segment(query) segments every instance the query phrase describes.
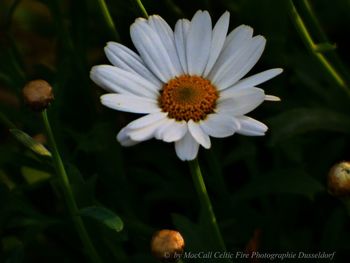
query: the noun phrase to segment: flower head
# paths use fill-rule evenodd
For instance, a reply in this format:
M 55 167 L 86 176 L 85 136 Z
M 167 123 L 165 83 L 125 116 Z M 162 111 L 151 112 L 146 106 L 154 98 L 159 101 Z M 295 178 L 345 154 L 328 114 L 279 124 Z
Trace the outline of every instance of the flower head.
M 105 48 L 106 56 L 113 65 L 101 65 L 92 67 L 90 79 L 111 93 L 101 96 L 101 103 L 113 109 L 146 115 L 130 123 L 119 132 L 117 139 L 123 146 L 130 146 L 152 138 L 175 143 L 176 153 L 181 160 L 192 160 L 197 156 L 199 145 L 209 149 L 211 145 L 210 136 L 220 138 L 230 136 L 236 133 L 251 136 L 262 136 L 268 130 L 266 125 L 245 115 L 253 110 L 265 100 L 279 100 L 278 97 L 266 95 L 262 89 L 254 87 L 282 73 L 282 69 L 276 68 L 242 79 L 258 61 L 265 47 L 265 38 L 261 36 L 253 36 L 253 28 L 242 24 L 227 35 L 229 23 L 229 13 L 225 12 L 213 27 L 209 13 L 205 11 L 198 11 L 191 20 L 181 19 L 176 23 L 174 32 L 160 16 L 154 15 L 146 19 L 138 18 L 130 28 L 131 37 L 139 55 L 119 43 L 109 42 Z

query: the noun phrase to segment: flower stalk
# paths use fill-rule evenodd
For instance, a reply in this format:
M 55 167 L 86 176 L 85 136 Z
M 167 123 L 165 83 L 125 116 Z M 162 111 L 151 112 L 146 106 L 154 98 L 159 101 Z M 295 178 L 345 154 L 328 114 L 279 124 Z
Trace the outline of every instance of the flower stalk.
M 111 16 L 109 10 L 105 1 L 106 0 L 97 0 L 99 6 L 103 15 L 108 28 L 111 34 L 114 36 L 115 40 L 119 41 L 120 39 L 120 37 L 118 32 L 116 29 L 115 25 Z
M 299 14 L 293 2 L 293 0 L 289 0 L 288 3 L 289 12 L 292 19 L 299 33 L 299 34 L 307 48 L 308 48 L 328 74 L 334 83 L 341 88 L 350 96 L 350 91 L 344 79 L 337 70 L 324 55 L 321 51 L 320 46 L 324 46 L 329 43 L 318 44 L 314 42 L 305 23 Z M 314 16 L 311 13 L 311 17 L 314 22 L 316 21 Z M 306 6 L 305 10 L 309 9 L 309 6 Z M 322 35 L 323 40 L 326 35 Z M 330 46 L 332 45 L 327 45 Z
M 86 252 L 92 263 L 101 263 L 101 261 L 85 227 L 82 219 L 79 214 L 79 210 L 76 202 L 74 196 L 69 180 L 57 147 L 49 121 L 46 108 L 41 113 L 48 138 L 51 148 L 53 158 L 53 162 L 56 172 L 59 177 L 63 191 L 64 197 L 66 201 L 69 211 L 71 215 L 77 231 L 84 246 Z
M 219 229 L 214 211 L 213 210 L 212 206 L 205 184 L 201 171 L 199 163 L 197 158 L 192 161 L 189 161 L 189 165 L 192 177 L 196 191 L 200 201 L 201 208 L 203 211 L 207 220 L 208 220 L 208 224 L 211 228 L 211 232 L 213 233 L 215 240 L 219 247 L 222 251 L 226 251 L 226 247 Z
M 144 6 L 143 5 L 141 0 L 136 0 L 136 3 L 140 9 L 144 17 L 148 19 L 149 16 Z
M 303 12 L 310 26 L 318 40 L 322 42 L 323 43 L 316 46 L 319 47 L 326 46 L 330 47 L 329 49 L 322 51 L 318 51 L 321 52 L 327 52 L 327 54 L 330 59 L 339 70 L 339 72 L 344 78 L 346 83 L 349 83 L 350 77 L 349 73 L 347 69 L 339 57 L 339 56 L 336 51 L 336 44 L 330 43 L 330 42 L 326 34 L 322 28 L 318 19 L 309 1 L 310 0 L 303 0 L 299 2 L 301 11 Z

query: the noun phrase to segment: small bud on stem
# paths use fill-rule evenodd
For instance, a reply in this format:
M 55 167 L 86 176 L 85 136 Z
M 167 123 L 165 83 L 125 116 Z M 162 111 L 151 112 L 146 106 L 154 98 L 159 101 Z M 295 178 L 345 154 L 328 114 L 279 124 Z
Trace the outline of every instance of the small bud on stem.
M 153 236 L 151 242 L 151 249 L 153 256 L 162 262 L 177 262 L 181 257 L 184 249 L 185 243 L 183 238 L 179 232 L 172 230 L 162 230 L 156 232 Z
M 340 197 L 350 196 L 350 162 L 346 162 L 344 161 L 333 166 L 330 171 L 328 177 L 328 190 L 331 194 L 335 196 Z
M 34 111 L 36 111 L 40 112 L 46 109 L 49 105 L 54 99 L 53 91 L 52 88 L 49 83 L 44 80 L 34 80 L 29 82 L 25 85 L 25 86 L 22 91 L 25 103 Z

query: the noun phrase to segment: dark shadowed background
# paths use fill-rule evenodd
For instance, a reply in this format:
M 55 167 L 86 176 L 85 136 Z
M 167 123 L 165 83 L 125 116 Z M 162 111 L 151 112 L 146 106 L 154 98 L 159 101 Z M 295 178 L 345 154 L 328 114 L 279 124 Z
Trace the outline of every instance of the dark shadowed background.
M 198 201 L 187 165 L 176 157 L 173 145 L 153 140 L 128 148 L 122 148 L 115 138 L 117 131 L 138 116 L 110 110 L 100 105 L 99 96 L 105 92 L 89 80 L 89 70 L 94 65 L 108 62 L 102 50 L 107 41 L 118 41 L 133 49 L 129 34 L 129 26 L 141 13 L 134 0 L 106 0 L 118 33 L 111 32 L 107 26 L 97 0 L 0 0 L 0 257 L 0 262 L 12 263 L 29 262 L 88 262 L 70 218 L 53 169 L 48 158 L 36 154 L 18 141 L 9 128 L 20 129 L 45 145 L 47 141 L 40 115 L 29 110 L 23 102 L 20 92 L 27 81 L 38 78 L 47 80 L 54 87 L 55 99 L 48 111 L 56 139 L 80 208 L 95 205 L 106 207 L 120 217 L 124 224 L 123 230 L 118 232 L 88 217 L 83 219 L 104 262 L 157 262 L 150 254 L 149 243 L 153 232 L 160 229 L 178 229 L 186 239 L 186 251 L 206 251 L 214 249 L 200 214 Z M 344 203 L 327 192 L 327 173 L 336 162 L 350 159 L 350 97 L 329 75 L 317 59 L 303 42 L 291 18 L 289 0 L 166 0 L 162 1 L 144 0 L 143 3 L 149 14 L 159 14 L 173 27 L 178 18 L 191 18 L 198 9 L 207 9 L 215 22 L 226 9 L 231 13 L 230 30 L 241 24 L 252 25 L 255 34 L 265 35 L 267 42 L 265 53 L 249 75 L 274 67 L 283 67 L 284 73 L 261 86 L 267 93 L 281 97 L 281 103 L 266 102 L 249 115 L 269 125 L 266 137 L 246 137 L 238 135 L 223 139 L 215 139 L 210 150 L 200 149 L 199 159 L 217 218 L 229 251 L 282 253 L 287 252 L 337 252 L 333 262 L 347 262 L 350 245 L 350 218 Z M 336 69 L 346 82 L 350 84 L 349 58 L 350 30 L 350 0 L 325 1 L 310 1 L 323 33 L 309 16 L 301 0 L 295 0 L 295 4 L 316 44 L 328 40 L 337 47 L 322 53 Z M 184 262 L 205 262 L 205 260 L 184 260 Z M 329 262 L 318 259 L 304 262 Z M 246 262 L 270 262 L 266 260 L 251 261 Z

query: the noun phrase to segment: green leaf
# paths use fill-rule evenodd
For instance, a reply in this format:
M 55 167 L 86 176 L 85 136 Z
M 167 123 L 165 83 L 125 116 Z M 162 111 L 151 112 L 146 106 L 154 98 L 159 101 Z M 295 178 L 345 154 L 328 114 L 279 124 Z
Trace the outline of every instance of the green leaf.
M 14 137 L 26 147 L 28 148 L 37 154 L 42 156 L 46 156 L 51 157 L 51 154 L 43 145 L 36 141 L 30 136 L 24 132 L 18 129 L 10 129 L 10 131 Z
M 89 217 L 93 219 L 98 221 L 108 227 L 118 232 L 122 230 L 124 225 L 123 222 L 120 217 L 110 210 L 102 207 L 93 206 L 91 207 L 87 207 L 80 210 L 80 214 L 83 216 Z
M 37 183 L 48 180 L 51 176 L 52 175 L 46 172 L 35 169 L 28 167 L 25 166 L 21 168 L 21 172 L 27 183 L 31 185 Z
M 300 108 L 287 111 L 274 117 L 269 120 L 270 126 L 275 128 L 271 128 L 271 143 L 274 144 L 281 141 L 292 137 L 298 135 L 314 131 L 325 131 L 342 133 L 346 134 L 350 134 L 350 120 L 348 116 L 344 114 L 334 111 L 326 109 L 317 108 L 315 109 Z

